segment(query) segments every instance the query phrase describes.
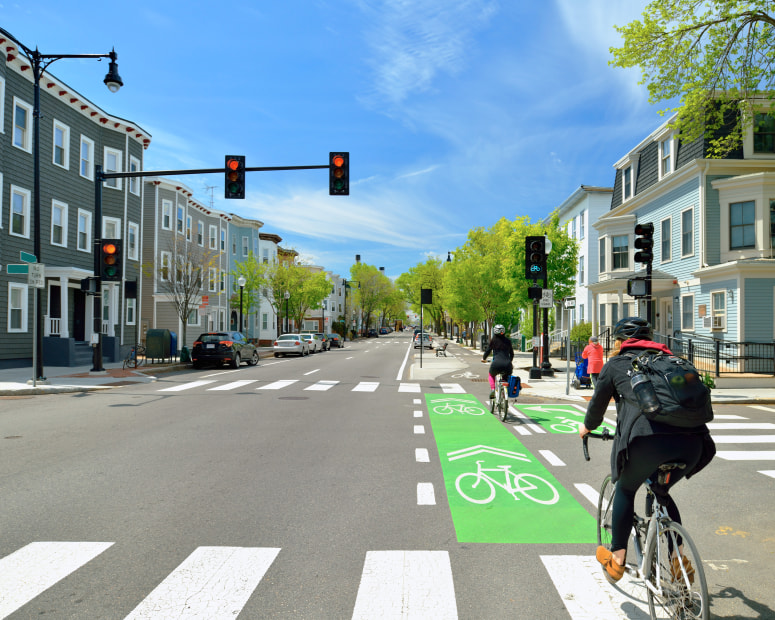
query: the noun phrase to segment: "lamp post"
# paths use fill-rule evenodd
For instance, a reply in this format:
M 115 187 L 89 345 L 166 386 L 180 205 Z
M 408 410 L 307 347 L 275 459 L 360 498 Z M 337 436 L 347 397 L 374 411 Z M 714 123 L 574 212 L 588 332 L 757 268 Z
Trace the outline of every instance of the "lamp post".
M 549 360 L 549 345 L 548 322 L 548 308 L 543 308 L 543 351 L 541 369 L 541 376 L 555 376 Z M 548 258 L 552 248 L 552 243 L 547 235 L 545 243 L 545 253 Z M 548 289 L 548 268 L 544 275 L 544 289 Z
M 289 304 L 290 292 L 286 290 L 284 294 L 285 303 L 286 307 L 286 313 L 285 329 L 284 333 L 289 333 Z
M 43 263 L 41 253 L 40 161 L 40 77 L 54 61 L 67 58 L 110 58 L 109 70 L 103 81 L 112 93 L 116 93 L 123 85 L 117 67 L 117 55 L 114 49 L 109 54 L 41 54 L 37 48 L 33 50 L 24 45 L 4 29 L 0 27 L 0 34 L 14 42 L 20 51 L 25 55 L 32 65 L 34 90 L 33 97 L 33 214 L 33 252 L 38 262 Z M 43 324 L 41 296 L 36 294 L 36 310 L 35 329 L 37 336 L 34 353 L 35 363 L 33 383 L 46 380 L 43 374 L 42 340 Z M 94 234 L 95 274 L 96 281 L 95 311 L 101 316 L 101 284 L 98 265 L 99 245 L 101 234 L 101 214 L 95 213 Z M 101 347 L 101 329 L 99 329 L 100 339 L 97 346 Z M 100 350 L 99 365 L 101 371 L 101 349 Z M 100 309 L 96 310 L 99 299 Z
M 240 333 L 243 333 L 243 295 L 244 287 L 246 283 L 244 276 L 240 276 L 237 281 L 240 288 L 240 299 L 239 322 L 239 329 Z

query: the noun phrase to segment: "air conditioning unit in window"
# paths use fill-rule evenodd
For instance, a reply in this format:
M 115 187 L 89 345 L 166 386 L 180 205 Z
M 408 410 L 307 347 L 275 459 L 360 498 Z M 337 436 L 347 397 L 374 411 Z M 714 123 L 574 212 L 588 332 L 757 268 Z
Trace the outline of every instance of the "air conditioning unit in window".
M 724 316 L 712 316 L 712 329 L 717 330 L 725 330 L 726 326 L 726 321 Z
M 707 316 L 703 317 L 703 328 L 707 329 L 711 329 L 712 325 L 712 317 L 710 316 Z

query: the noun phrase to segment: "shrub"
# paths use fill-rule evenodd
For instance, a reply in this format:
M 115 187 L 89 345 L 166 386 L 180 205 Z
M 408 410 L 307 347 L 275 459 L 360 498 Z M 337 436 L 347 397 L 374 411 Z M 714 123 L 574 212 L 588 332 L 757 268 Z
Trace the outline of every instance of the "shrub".
M 580 341 L 587 342 L 592 334 L 592 326 L 590 322 L 582 322 L 577 324 L 572 328 L 570 333 L 570 337 L 572 341 Z

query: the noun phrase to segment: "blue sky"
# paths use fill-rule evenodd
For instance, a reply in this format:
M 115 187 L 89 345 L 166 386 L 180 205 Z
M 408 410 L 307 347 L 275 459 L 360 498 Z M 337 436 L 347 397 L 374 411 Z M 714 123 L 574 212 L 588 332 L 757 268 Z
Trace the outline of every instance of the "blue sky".
M 264 231 L 281 235 L 284 247 L 296 249 L 306 261 L 346 276 L 356 253 L 394 278 L 431 255 L 441 256 L 463 244 L 470 228 L 490 226 L 501 217 L 529 216 L 533 221 L 543 218 L 582 185 L 612 186 L 613 164 L 664 120 L 649 103 L 638 73 L 609 67 L 609 47 L 620 43 L 612 24 L 624 24 L 639 16 L 647 0 L 314 0 L 209 2 L 197 0 L 123 3 L 49 0 L 21 4 L 0 0 L 0 24 L 21 42 L 44 53 L 104 53 L 115 47 L 124 88 L 114 96 L 101 84 L 108 65 L 94 60 L 59 60 L 50 67 L 52 73 L 111 114 L 133 121 L 153 135 L 145 157 L 146 171 L 221 167 L 225 154 L 245 154 L 247 166 L 326 165 L 329 151 L 350 150 L 351 196 L 329 197 L 326 171 L 248 173 L 246 200 L 224 200 L 222 174 L 180 178 L 207 205 L 213 193 L 214 208 L 263 221 Z

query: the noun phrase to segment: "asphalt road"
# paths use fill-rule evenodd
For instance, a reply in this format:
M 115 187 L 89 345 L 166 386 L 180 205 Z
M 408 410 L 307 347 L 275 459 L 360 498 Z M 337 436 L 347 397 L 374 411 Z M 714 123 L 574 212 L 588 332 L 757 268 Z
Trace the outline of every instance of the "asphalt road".
M 128 386 L 104 392 L 1 398 L 0 408 L 0 617 L 101 619 L 135 617 L 346 618 L 360 617 L 477 618 L 580 618 L 572 603 L 594 596 L 617 609 L 612 617 L 644 617 L 637 590 L 622 599 L 592 565 L 594 588 L 581 586 L 571 570 L 593 557 L 594 543 L 551 543 L 566 523 L 537 518 L 522 507 L 542 508 L 523 498 L 510 503 L 505 537 L 530 526 L 536 531 L 530 543 L 477 542 L 476 524 L 482 512 L 450 511 L 455 486 L 444 482 L 450 444 L 440 453 L 429 416 L 428 395 L 444 395 L 449 383 L 485 402 L 488 390 L 480 357 L 449 347 L 478 377 L 410 381 L 406 372 L 414 354 L 408 335 L 392 334 L 305 358 L 263 359 L 257 368 L 192 370 L 163 376 L 158 382 Z M 775 562 L 775 478 L 758 472 L 775 469 L 773 462 L 717 458 L 707 470 L 676 488 L 674 495 L 705 562 L 715 618 L 775 618 L 771 573 Z M 489 415 L 469 418 L 475 429 L 486 426 L 506 446 L 519 445 L 562 489 L 575 506 L 594 516 L 594 508 L 583 489 L 597 489 L 607 470 L 609 445 L 592 445 L 593 459 L 585 464 L 577 435 L 536 432 L 521 412 L 517 409 L 504 424 Z M 741 416 L 741 423 L 771 424 L 775 407 L 717 406 L 717 416 Z M 714 435 L 771 436 L 774 430 L 720 428 Z M 747 453 L 772 447 L 765 444 L 719 444 L 719 450 Z M 464 524 L 474 535 L 458 539 Z

